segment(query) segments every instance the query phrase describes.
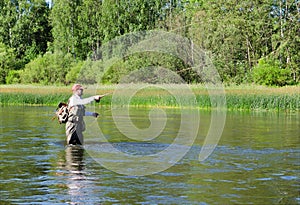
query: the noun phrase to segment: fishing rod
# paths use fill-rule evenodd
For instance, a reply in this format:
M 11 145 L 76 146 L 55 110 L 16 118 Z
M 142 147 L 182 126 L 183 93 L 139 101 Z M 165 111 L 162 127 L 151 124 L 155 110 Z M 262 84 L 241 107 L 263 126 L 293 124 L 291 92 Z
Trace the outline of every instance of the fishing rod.
M 108 92 L 110 93 L 104 93 L 106 94 L 98 95 L 101 97 L 97 100 L 95 100 L 97 103 L 100 102 L 100 99 L 108 95 L 112 94 L 112 92 Z
M 55 109 L 55 114 L 52 118 L 52 122 L 55 118 L 59 118 L 60 115 L 63 115 L 67 120 L 68 114 L 68 104 L 66 103 L 60 102 L 56 110 Z M 97 95 L 100 96 L 97 100 L 95 98 L 95 100 L 97 103 L 101 101 L 99 100 L 105 96 L 112 94 L 112 92 L 108 92 L 110 93 L 101 94 L 103 95 Z

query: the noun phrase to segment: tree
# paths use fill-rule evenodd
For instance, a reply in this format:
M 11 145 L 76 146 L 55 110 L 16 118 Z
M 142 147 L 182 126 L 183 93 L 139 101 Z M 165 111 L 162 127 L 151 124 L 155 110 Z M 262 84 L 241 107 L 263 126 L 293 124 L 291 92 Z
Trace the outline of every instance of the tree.
M 277 58 L 280 62 L 282 67 L 290 70 L 292 74 L 292 79 L 295 83 L 299 82 L 300 76 L 300 56 L 299 52 L 300 48 L 300 25 L 299 21 L 300 17 L 300 4 L 296 1 L 292 1 L 280 0 L 274 2 L 272 13 L 271 12 L 272 16 L 274 28 L 274 32 L 271 37 L 272 41 L 272 52 L 269 53 L 270 57 Z
M 299 53 L 299 8 L 297 8 L 295 1 L 289 3 L 284 0 L 276 1 L 266 0 L 258 1 L 258 0 L 238 2 L 234 0 L 223 1 L 219 0 L 217 1 L 206 1 L 202 6 L 197 9 L 193 10 L 192 25 L 190 28 L 189 33 L 193 41 L 212 53 L 212 58 L 224 81 L 232 81 L 238 83 L 243 82 L 252 70 L 252 69 L 262 57 L 270 56 L 272 59 L 281 61 L 281 66 L 292 69 L 295 77 L 295 75 L 300 72 L 295 70 L 300 67 L 296 52 Z
M 0 41 L 12 48 L 14 48 L 19 64 L 18 68 L 23 67 L 26 63 L 35 58 L 38 54 L 42 54 L 46 52 L 47 48 L 47 43 L 52 40 L 51 32 L 51 28 L 49 24 L 48 17 L 50 11 L 45 1 L 43 0 L 18 0 L 14 1 L 8 0 L 4 0 L 1 10 L 0 15 L 0 25 L 2 25 L 0 28 Z
M 104 37 L 104 41 L 106 42 L 112 39 L 117 36 L 123 35 L 127 33 L 139 31 L 150 30 L 155 29 L 156 27 L 157 20 L 163 16 L 163 7 L 166 6 L 166 0 L 133 0 L 129 1 L 113 0 L 104 0 L 102 7 L 102 21 Z
M 102 30 L 101 17 L 102 19 L 102 5 L 101 1 L 89 0 L 85 0 L 79 8 L 78 22 L 78 26 L 81 32 L 79 34 L 79 38 L 78 55 L 79 55 L 81 59 L 85 59 L 88 54 L 92 54 L 90 56 L 95 60 L 101 57 L 102 56 L 98 56 L 98 52 L 102 43 L 103 38 L 104 36 Z
M 78 25 L 79 5 L 80 7 L 81 1 L 79 0 L 59 0 L 55 1 L 51 11 L 51 15 L 50 15 L 52 27 L 53 27 L 52 31 L 53 39 L 54 37 L 53 46 L 55 51 L 60 51 L 66 54 L 69 53 L 76 57 L 76 49 L 78 45 L 79 37 L 78 33 L 80 32 Z
M 0 84 L 4 84 L 6 81 L 6 76 L 8 75 L 9 71 L 13 66 L 14 68 L 15 60 L 15 56 L 13 50 L 4 44 L 0 42 Z

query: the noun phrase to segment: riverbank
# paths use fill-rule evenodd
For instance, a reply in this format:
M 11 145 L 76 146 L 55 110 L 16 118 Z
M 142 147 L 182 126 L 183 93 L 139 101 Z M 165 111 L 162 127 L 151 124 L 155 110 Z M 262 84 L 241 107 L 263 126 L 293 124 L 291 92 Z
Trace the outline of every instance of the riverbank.
M 242 85 L 244 86 L 233 86 L 225 87 L 225 93 L 226 97 L 227 109 L 232 110 L 272 110 L 295 111 L 300 111 L 300 86 L 290 86 L 277 88 L 273 87 Z M 71 95 L 70 86 L 44 86 L 22 85 L 0 85 L 0 105 L 46 105 L 55 106 L 60 102 L 66 102 Z M 135 106 L 142 106 L 149 107 L 153 106 L 160 107 L 178 107 L 179 105 L 174 96 L 170 95 L 170 91 L 180 90 L 180 89 L 184 91 L 183 87 L 176 85 L 167 87 L 167 91 L 161 88 L 152 86 L 139 90 L 130 101 L 130 105 Z M 202 85 L 190 85 L 189 87 L 195 95 L 197 100 L 197 107 L 201 109 L 210 109 L 211 105 L 210 97 L 206 88 Z M 87 86 L 85 92 L 85 96 L 107 93 L 112 93 L 116 90 L 116 85 L 106 85 L 97 87 Z M 114 101 L 114 104 L 127 105 L 129 97 L 125 95 Z M 109 95 L 101 100 L 101 105 L 111 105 L 112 95 Z M 186 101 L 187 105 L 190 102 Z

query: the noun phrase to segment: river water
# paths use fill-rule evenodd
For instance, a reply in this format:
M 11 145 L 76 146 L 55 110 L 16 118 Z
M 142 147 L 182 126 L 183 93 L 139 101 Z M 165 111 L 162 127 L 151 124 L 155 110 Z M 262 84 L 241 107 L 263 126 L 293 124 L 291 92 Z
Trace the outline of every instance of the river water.
M 115 167 L 106 167 L 100 160 L 108 160 L 112 164 L 121 162 L 126 166 L 126 170 L 136 169 L 130 165 L 143 166 L 141 163 L 133 164 L 119 158 L 109 158 L 109 149 L 116 149 L 129 155 L 144 156 L 155 153 L 159 153 L 173 143 L 180 124 L 180 111 L 175 109 L 166 109 L 168 120 L 162 133 L 149 141 L 127 139 L 125 134 L 120 132 L 108 108 L 95 108 L 101 115 L 99 119 L 87 119 L 86 141 L 84 147 L 74 146 L 65 146 L 64 125 L 59 125 L 56 120 L 52 121 L 54 107 L 9 106 L 0 108 L 0 161 L 0 204 L 204 204 L 300 204 L 300 178 L 299 174 L 300 156 L 299 142 L 300 130 L 300 113 L 254 112 L 227 112 L 226 123 L 222 136 L 216 148 L 210 156 L 204 161 L 199 161 L 198 156 L 209 127 L 211 118 L 209 111 L 200 111 L 201 120 L 197 137 L 184 157 L 172 165 L 161 171 L 150 174 L 137 176 L 119 173 Z M 150 126 L 148 110 L 140 108 L 130 110 L 131 119 L 135 126 L 144 129 Z M 107 141 L 102 141 L 97 138 L 98 131 L 92 131 L 96 135 L 92 138 L 90 123 L 97 124 Z M 120 114 L 119 118 L 125 117 Z

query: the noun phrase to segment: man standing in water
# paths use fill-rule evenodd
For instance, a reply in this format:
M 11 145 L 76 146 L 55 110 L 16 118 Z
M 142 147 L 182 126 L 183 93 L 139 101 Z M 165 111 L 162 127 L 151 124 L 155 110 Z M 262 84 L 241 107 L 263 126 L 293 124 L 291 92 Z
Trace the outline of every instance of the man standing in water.
M 83 87 L 79 84 L 74 84 L 72 88 L 73 94 L 70 98 L 68 102 L 68 106 L 69 114 L 68 120 L 66 123 L 66 128 L 67 144 L 78 145 L 82 145 L 83 143 L 83 135 L 82 133 L 85 129 L 85 123 L 83 119 L 83 116 L 92 116 L 97 118 L 99 114 L 98 113 L 90 112 L 85 111 L 85 107 L 84 105 L 88 104 L 95 100 L 95 101 L 99 102 L 100 100 L 104 95 L 98 95 L 87 98 L 82 98 L 83 92 Z

